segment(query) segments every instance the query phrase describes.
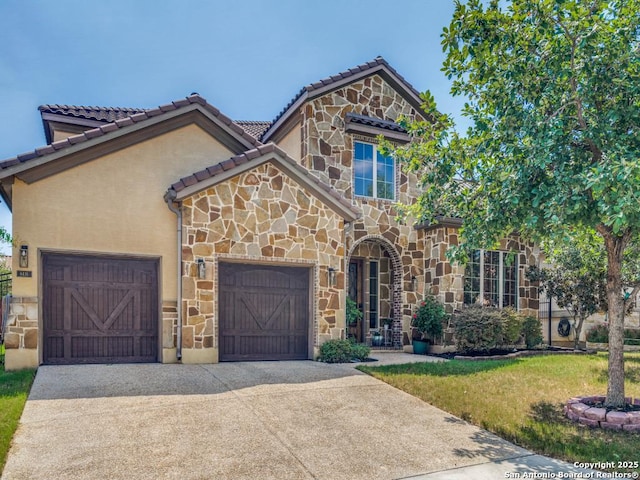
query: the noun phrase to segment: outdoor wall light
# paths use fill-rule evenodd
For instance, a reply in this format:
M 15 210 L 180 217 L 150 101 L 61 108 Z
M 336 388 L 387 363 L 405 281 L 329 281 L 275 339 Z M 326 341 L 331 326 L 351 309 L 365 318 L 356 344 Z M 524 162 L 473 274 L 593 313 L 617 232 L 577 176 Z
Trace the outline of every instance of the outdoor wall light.
M 414 292 L 418 290 L 418 280 L 416 276 L 412 276 L 411 279 L 411 288 Z
M 23 244 L 20 248 L 19 263 L 20 268 L 28 268 L 28 246 Z
M 336 271 L 333 267 L 329 267 L 328 270 L 328 282 L 330 286 L 335 286 L 336 284 Z
M 206 268 L 204 259 L 200 258 L 198 259 L 197 260 L 197 275 L 199 279 L 205 279 L 206 275 Z

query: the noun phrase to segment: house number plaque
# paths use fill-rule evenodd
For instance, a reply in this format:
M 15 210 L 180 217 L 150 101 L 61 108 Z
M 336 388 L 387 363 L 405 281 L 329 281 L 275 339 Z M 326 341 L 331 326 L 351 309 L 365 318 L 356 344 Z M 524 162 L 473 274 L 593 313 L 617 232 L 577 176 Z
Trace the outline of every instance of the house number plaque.
M 17 277 L 26 277 L 28 278 L 32 277 L 32 271 L 18 270 L 17 273 Z

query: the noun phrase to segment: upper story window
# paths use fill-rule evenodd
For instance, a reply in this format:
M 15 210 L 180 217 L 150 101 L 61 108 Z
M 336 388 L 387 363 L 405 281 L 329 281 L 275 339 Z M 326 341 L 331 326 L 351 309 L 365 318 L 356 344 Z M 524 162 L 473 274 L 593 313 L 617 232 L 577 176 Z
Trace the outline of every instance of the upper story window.
M 383 156 L 374 145 L 360 142 L 355 142 L 354 160 L 355 182 L 355 195 L 377 198 L 394 200 L 395 195 L 395 160 L 390 156 Z
M 470 260 L 466 266 L 464 282 L 464 303 L 469 305 L 474 303 L 501 308 L 509 306 L 517 309 L 518 285 L 518 267 L 517 258 L 510 258 L 509 252 L 477 250 L 472 253 Z

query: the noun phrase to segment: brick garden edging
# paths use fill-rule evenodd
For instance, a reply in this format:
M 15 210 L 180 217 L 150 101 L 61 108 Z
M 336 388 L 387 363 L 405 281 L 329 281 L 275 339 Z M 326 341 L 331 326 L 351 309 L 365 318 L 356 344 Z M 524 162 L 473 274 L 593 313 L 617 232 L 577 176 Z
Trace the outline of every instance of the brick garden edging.
M 605 396 L 586 396 L 584 397 L 575 397 L 568 400 L 564 408 L 565 415 L 572 421 L 595 428 L 599 428 L 615 430 L 621 430 L 640 433 L 640 411 L 623 412 L 613 411 L 608 411 L 604 408 L 591 406 L 590 404 L 605 402 Z M 633 400 L 627 396 L 626 403 L 634 405 L 640 405 L 640 399 Z

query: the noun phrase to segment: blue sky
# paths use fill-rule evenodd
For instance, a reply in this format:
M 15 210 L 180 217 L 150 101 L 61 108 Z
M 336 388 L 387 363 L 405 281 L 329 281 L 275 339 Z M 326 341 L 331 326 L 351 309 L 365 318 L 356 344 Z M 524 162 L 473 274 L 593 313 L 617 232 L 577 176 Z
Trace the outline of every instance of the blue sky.
M 236 120 L 272 120 L 302 86 L 371 60 L 380 54 L 419 91 L 432 90 L 441 110 L 456 115 L 464 101 L 449 96 L 450 83 L 440 70 L 444 58 L 439 36 L 453 14 L 453 0 L 324 0 L 320 1 L 292 0 L 111 0 L 102 2 L 82 0 L 0 0 L 0 159 L 6 159 L 45 144 L 45 139 L 37 106 L 47 103 L 151 108 L 197 92 L 227 115 Z M 0 207 L 0 225 L 10 226 L 10 214 L 3 203 Z

